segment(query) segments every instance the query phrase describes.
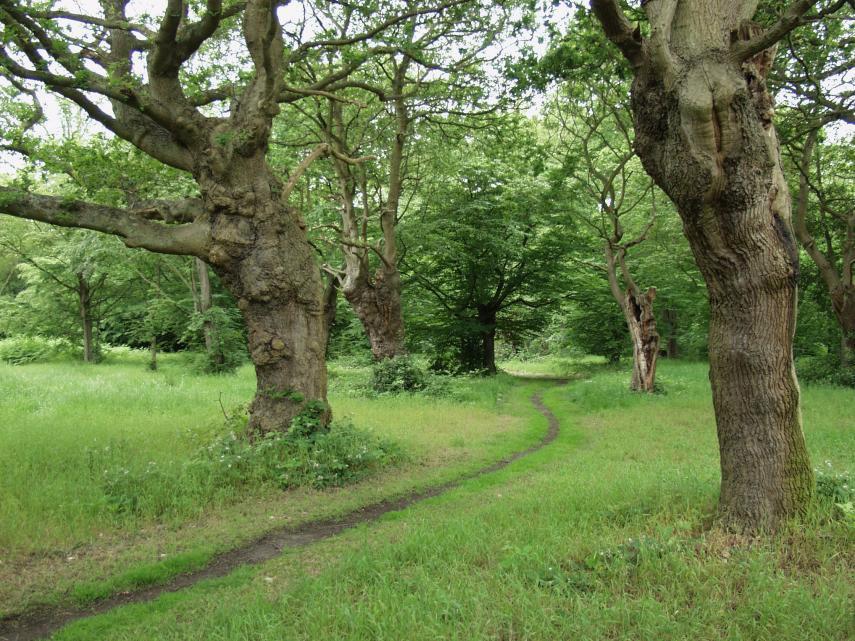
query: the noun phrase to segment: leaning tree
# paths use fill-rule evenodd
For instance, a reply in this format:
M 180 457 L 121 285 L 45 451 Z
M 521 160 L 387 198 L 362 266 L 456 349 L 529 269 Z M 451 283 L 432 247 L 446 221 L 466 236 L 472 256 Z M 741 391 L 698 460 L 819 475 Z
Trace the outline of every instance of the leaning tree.
M 376 3 L 346 15 L 353 27 L 345 38 L 316 24 L 309 1 L 295 6 L 275 0 L 246 0 L 225 4 L 220 0 L 168 0 L 161 18 L 147 16 L 147 5 L 126 0 L 100 0 L 100 10 L 84 15 L 58 1 L 0 0 L 3 37 L 0 47 L 0 74 L 21 100 L 13 102 L 16 110 L 44 89 L 78 106 L 94 121 L 162 163 L 192 175 L 200 197 L 124 208 L 32 193 L 26 183 L 0 188 L 0 212 L 64 226 L 87 228 L 119 236 L 127 246 L 197 257 L 209 264 L 236 299 L 246 325 L 250 355 L 256 369 L 257 391 L 250 408 L 250 429 L 254 434 L 287 428 L 296 415 L 311 410 L 324 425 L 331 417 L 326 402 L 327 378 L 324 357 L 326 340 L 321 277 L 300 211 L 288 205 L 288 198 L 307 163 L 300 163 L 284 181 L 268 165 L 267 155 L 272 123 L 284 103 L 292 103 L 306 96 L 330 94 L 348 84 L 348 77 L 376 52 L 371 38 L 411 16 L 462 10 L 467 0 L 415 3 L 393 0 Z M 303 83 L 293 71 L 300 61 L 321 56 L 335 63 L 325 75 Z M 7 131 L 8 147 L 27 153 L 26 135 Z M 34 124 L 40 113 L 19 118 L 24 127 Z M 395 45 L 383 42 L 384 53 Z
M 751 22 L 759 3 L 755 0 L 650 0 L 642 5 L 647 23 L 646 34 L 628 19 L 617 0 L 592 0 L 591 7 L 610 39 L 632 66 L 631 110 L 634 118 L 636 150 L 648 173 L 676 205 L 696 261 L 707 285 L 710 308 L 710 374 L 720 450 L 722 479 L 719 512 L 725 526 L 746 530 L 777 526 L 784 518 L 804 512 L 812 493 L 813 478 L 802 429 L 798 386 L 793 365 L 792 344 L 796 319 L 798 249 L 792 227 L 790 196 L 782 172 L 777 137 L 772 122 L 773 104 L 765 82 L 779 40 L 807 20 L 820 18 L 822 14 L 810 14 L 816 0 L 799 0 L 791 4 L 770 27 Z M 838 0 L 825 9 L 830 12 L 846 3 Z

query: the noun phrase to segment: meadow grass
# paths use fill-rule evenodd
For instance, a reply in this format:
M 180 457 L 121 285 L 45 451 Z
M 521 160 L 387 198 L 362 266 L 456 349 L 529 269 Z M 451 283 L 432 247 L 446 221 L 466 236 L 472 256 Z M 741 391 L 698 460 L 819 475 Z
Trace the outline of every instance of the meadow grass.
M 808 517 L 777 534 L 748 539 L 710 528 L 719 478 L 713 419 L 705 365 L 664 362 L 660 367 L 664 394 L 644 396 L 627 392 L 627 371 L 607 369 L 564 387 L 540 383 L 519 383 L 524 393 L 546 388 L 545 401 L 562 422 L 560 438 L 548 447 L 497 472 L 465 483 L 458 489 L 301 550 L 291 550 L 272 561 L 184 591 L 70 625 L 56 639 L 290 639 L 426 640 L 431 639 L 627 639 L 698 639 L 841 640 L 853 638 L 853 524 L 835 517 L 827 505 L 816 505 Z M 852 432 L 855 403 L 851 390 L 809 386 L 804 391 L 805 430 L 814 463 L 850 470 L 855 457 Z M 543 430 L 546 421 L 531 419 Z
M 182 464 L 202 444 L 223 431 L 224 414 L 249 401 L 255 386 L 251 368 L 244 367 L 234 376 L 202 376 L 192 373 L 184 356 L 165 355 L 157 372 L 146 371 L 144 355 L 124 354 L 96 367 L 67 362 L 0 367 L 0 388 L 8 391 L 0 399 L 0 574 L 0 617 L 42 603 L 85 602 L 119 591 L 158 582 L 205 564 L 216 553 L 248 541 L 269 529 L 343 513 L 365 504 L 449 479 L 492 462 L 535 441 L 540 434 L 531 426 L 528 402 L 507 378 L 458 380 L 454 400 L 403 395 L 367 399 L 362 390 L 369 377 L 368 369 L 331 365 L 331 401 L 336 417 L 399 444 L 406 454 L 405 462 L 348 487 L 319 490 L 301 488 L 284 492 L 275 487 L 257 484 L 195 502 L 193 488 L 174 487 L 167 476 L 162 486 L 147 489 L 173 498 L 168 513 L 159 516 L 111 511 L 99 477 L 104 467 L 144 471 L 151 464 L 162 470 Z

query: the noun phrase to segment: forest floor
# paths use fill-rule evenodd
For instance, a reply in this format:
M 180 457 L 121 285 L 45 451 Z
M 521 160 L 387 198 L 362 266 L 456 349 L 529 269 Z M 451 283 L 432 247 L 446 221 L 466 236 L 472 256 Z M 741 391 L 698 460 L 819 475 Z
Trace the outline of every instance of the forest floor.
M 808 520 L 775 536 L 747 540 L 708 528 L 718 485 L 717 452 L 705 364 L 663 362 L 660 377 L 665 393 L 646 398 L 626 391 L 627 372 L 571 360 L 505 364 L 508 371 L 579 379 L 567 386 L 502 378 L 462 380 L 448 399 L 408 395 L 367 399 L 360 392 L 365 371 L 333 365 L 331 400 L 335 413 L 402 444 L 407 460 L 355 485 L 327 490 L 252 488 L 240 496 L 222 496 L 201 511 L 175 509 L 166 520 L 121 517 L 101 509 L 88 459 L 107 442 L 118 443 L 124 460 L 155 461 L 162 465 L 187 455 L 200 436 L 222 427 L 222 410 L 248 399 L 254 383 L 248 370 L 233 377 L 188 376 L 178 358 L 153 373 L 129 356 L 95 368 L 64 364 L 0 367 L 0 385 L 13 393 L 0 401 L 0 470 L 0 617 L 40 607 L 76 607 L 206 566 L 216 554 L 244 545 L 271 531 L 338 516 L 373 503 L 452 481 L 538 443 L 547 431 L 547 421 L 528 401 L 537 392 L 562 424 L 557 439 L 542 450 L 436 496 L 306 546 L 285 549 L 275 558 L 143 603 L 73 623 L 58 634 L 60 639 L 553 639 L 557 638 L 772 639 L 845 639 L 853 634 L 853 524 L 828 505 L 818 505 Z M 826 486 L 845 483 L 842 472 L 853 467 L 855 398 L 850 390 L 818 386 L 804 389 L 805 431 L 814 461 Z

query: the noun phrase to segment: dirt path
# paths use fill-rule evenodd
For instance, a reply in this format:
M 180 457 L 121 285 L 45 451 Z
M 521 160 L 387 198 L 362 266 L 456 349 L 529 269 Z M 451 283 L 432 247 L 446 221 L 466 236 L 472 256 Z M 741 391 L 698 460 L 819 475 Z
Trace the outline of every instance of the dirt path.
M 548 431 L 541 441 L 529 448 L 515 453 L 491 465 L 444 484 L 435 486 L 394 499 L 387 499 L 361 508 L 337 518 L 313 521 L 298 527 L 273 530 L 259 539 L 216 556 L 207 566 L 197 571 L 177 576 L 167 583 L 116 595 L 81 608 L 57 608 L 37 610 L 0 619 L 0 641 L 28 641 L 44 638 L 70 622 L 103 613 L 124 605 L 150 601 L 165 593 L 173 592 L 192 586 L 201 581 L 226 575 L 242 565 L 259 564 L 278 556 L 284 548 L 298 548 L 333 536 L 357 525 L 375 520 L 387 513 L 400 510 L 425 499 L 437 496 L 467 481 L 502 469 L 511 463 L 537 451 L 555 440 L 559 432 L 558 420 L 542 402 L 542 393 L 531 396 L 532 405 L 548 420 Z M 550 379 L 560 383 L 561 379 Z

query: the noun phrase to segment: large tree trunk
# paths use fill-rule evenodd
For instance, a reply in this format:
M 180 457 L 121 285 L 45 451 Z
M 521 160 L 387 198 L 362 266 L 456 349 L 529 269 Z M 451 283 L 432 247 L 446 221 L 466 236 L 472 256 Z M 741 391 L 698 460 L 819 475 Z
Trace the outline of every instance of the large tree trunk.
M 693 254 L 708 286 L 710 306 L 710 375 L 720 448 L 722 474 L 720 512 L 725 523 L 736 528 L 750 530 L 775 526 L 783 519 L 805 510 L 812 491 L 812 474 L 803 436 L 792 348 L 795 325 L 798 252 L 791 227 L 789 194 L 781 171 L 776 136 L 769 117 L 770 100 L 752 64 L 743 69 L 710 56 L 695 63 L 669 88 L 658 78 L 639 74 L 632 89 L 639 155 L 649 173 L 677 205 Z
M 655 392 L 655 377 L 660 338 L 656 328 L 653 306 L 656 292 L 655 288 L 650 288 L 647 292 L 634 294 L 632 290 L 626 292 L 623 306 L 633 347 L 633 370 L 630 388 L 634 391 Z
M 257 374 L 257 391 L 250 408 L 250 434 L 255 436 L 272 431 L 286 431 L 298 414 L 316 422 L 316 428 L 326 427 L 331 415 L 327 402 L 327 375 L 325 362 L 326 330 L 321 276 L 300 215 L 281 201 L 282 186 L 259 155 L 233 164 L 228 172 L 211 181 L 200 181 L 203 199 L 211 217 L 211 247 L 208 259 L 224 285 L 236 298 L 247 328 L 249 352 Z
M 92 304 L 92 294 L 88 283 L 83 273 L 77 273 L 78 286 L 77 288 L 79 309 L 83 339 L 83 360 L 87 363 L 95 362 L 95 353 L 93 331 Z
M 400 275 L 396 266 L 382 266 L 376 271 L 373 282 L 359 274 L 354 280 L 348 279 L 343 289 L 345 297 L 352 306 L 367 334 L 374 359 L 381 360 L 405 354 L 403 313 L 402 312 Z
M 803 435 L 792 349 L 795 325 L 798 252 L 792 229 L 790 198 L 781 170 L 777 138 L 771 122 L 771 100 L 764 83 L 773 54 L 767 51 L 750 58 L 757 45 L 738 47 L 757 32 L 742 22 L 754 12 L 751 3 L 681 2 L 656 1 L 645 5 L 652 25 L 649 40 L 641 47 L 629 24 L 615 15 L 613 3 L 595 2 L 595 8 L 608 33 L 635 66 L 632 101 L 638 155 L 654 180 L 675 202 L 696 261 L 707 284 L 710 304 L 710 375 L 721 457 L 720 517 L 726 526 L 750 531 L 777 526 L 783 519 L 804 512 L 813 490 L 812 472 Z

